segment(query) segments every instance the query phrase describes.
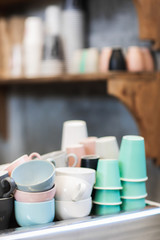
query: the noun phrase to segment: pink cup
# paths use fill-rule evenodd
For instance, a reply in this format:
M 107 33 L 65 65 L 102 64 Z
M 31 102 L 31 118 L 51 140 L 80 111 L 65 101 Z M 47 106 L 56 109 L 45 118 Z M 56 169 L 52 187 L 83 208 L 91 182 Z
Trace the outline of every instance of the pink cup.
M 35 202 L 43 202 L 52 200 L 54 198 L 56 191 L 56 187 L 54 186 L 53 188 L 47 191 L 41 192 L 27 192 L 16 190 L 14 196 L 15 200 L 19 201 L 20 202 L 24 202 L 28 203 Z
M 109 70 L 109 64 L 112 53 L 112 48 L 108 47 L 106 47 L 102 49 L 100 56 L 99 64 L 99 68 L 100 72 L 105 73 Z
M 81 144 L 75 144 L 77 145 L 73 145 L 71 146 L 66 148 L 66 151 L 68 154 L 72 153 L 76 155 L 78 159 L 78 163 L 77 163 L 76 167 L 80 167 L 81 163 L 81 157 L 85 155 L 86 155 L 84 146 Z M 69 160 L 69 166 L 73 166 L 74 161 L 73 157 L 70 157 Z
M 34 158 L 42 159 L 41 158 L 41 157 L 38 153 L 34 152 L 35 153 L 32 153 L 28 156 L 27 154 L 22 156 L 14 161 L 10 164 L 4 169 L 8 171 L 9 176 L 11 176 L 12 171 L 18 166 L 21 165 L 21 164 L 31 160 Z
M 86 155 L 95 155 L 96 151 L 96 143 L 97 137 L 89 137 L 80 142 L 84 147 Z

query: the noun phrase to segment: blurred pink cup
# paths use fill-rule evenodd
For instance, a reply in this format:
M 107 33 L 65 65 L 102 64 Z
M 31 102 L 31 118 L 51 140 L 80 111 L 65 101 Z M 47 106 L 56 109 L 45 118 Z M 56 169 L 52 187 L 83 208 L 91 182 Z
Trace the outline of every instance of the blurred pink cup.
M 84 146 L 81 144 L 76 144 L 71 146 L 66 148 L 66 152 L 69 154 L 71 153 L 76 155 L 78 159 L 78 163 L 77 163 L 76 167 L 80 167 L 81 163 L 81 157 L 85 155 L 86 155 Z M 71 157 L 69 159 L 69 166 L 72 166 L 73 164 L 74 159 L 75 158 Z
M 127 65 L 127 70 L 130 72 L 141 72 L 145 70 L 144 59 L 142 51 L 140 47 L 134 46 L 130 46 L 132 47 L 129 47 L 126 55 Z
M 96 151 L 96 143 L 97 137 L 89 137 L 80 142 L 84 147 L 86 155 L 95 155 Z
M 22 156 L 11 163 L 10 162 L 9 166 L 8 166 L 4 169 L 7 170 L 9 175 L 10 177 L 12 172 L 17 166 L 21 165 L 21 164 L 31 160 L 34 158 L 36 158 L 41 159 L 41 158 L 40 154 L 39 154 L 35 152 L 32 153 L 28 156 L 27 154 Z
M 16 190 L 14 196 L 15 200 L 19 201 L 20 202 L 24 202 L 28 203 L 35 202 L 43 202 L 52 200 L 54 198 L 56 191 L 56 187 L 54 186 L 53 188 L 47 191 L 41 192 L 27 192 Z
M 112 53 L 112 48 L 108 47 L 106 47 L 102 49 L 100 56 L 99 64 L 99 68 L 100 72 L 104 73 L 108 71 L 109 67 L 109 64 Z

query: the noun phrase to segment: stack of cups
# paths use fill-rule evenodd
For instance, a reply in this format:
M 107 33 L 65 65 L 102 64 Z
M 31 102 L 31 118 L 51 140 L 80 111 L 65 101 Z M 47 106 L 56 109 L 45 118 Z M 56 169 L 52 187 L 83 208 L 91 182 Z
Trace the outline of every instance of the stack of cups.
M 72 73 L 73 63 L 73 54 L 77 49 L 81 49 L 84 48 L 84 33 L 85 35 L 84 28 L 84 12 L 82 8 L 82 1 L 80 0 L 66 0 L 65 2 L 64 9 L 62 13 L 62 32 L 64 48 L 65 65 L 67 73 Z
M 146 172 L 146 164 L 145 151 L 144 138 L 140 136 L 124 136 L 122 140 L 121 146 L 120 148 L 119 161 L 120 173 L 122 184 L 123 189 L 121 192 L 122 206 L 122 210 L 126 211 L 133 210 L 141 209 L 145 207 L 145 199 L 147 195 L 146 188 L 147 173 Z
M 43 37 L 42 26 L 42 22 L 40 18 L 38 17 L 29 17 L 25 20 L 24 35 L 23 45 L 24 61 L 24 74 L 28 77 L 34 77 L 40 75 L 41 63 L 42 53 Z
M 121 184 L 119 171 L 118 160 L 100 159 L 98 162 L 97 170 L 96 175 L 96 183 L 94 187 L 95 191 L 94 195 L 93 200 L 94 205 L 93 212 L 96 215 L 102 215 L 115 213 L 120 212 L 120 207 L 121 203 L 120 196 L 120 189 L 122 189 Z
M 65 168 L 56 168 L 56 175 L 55 182 L 57 190 L 56 193 L 56 219 L 58 220 L 62 220 L 76 218 L 84 217 L 89 215 L 92 207 L 92 199 L 91 197 L 93 186 L 95 182 L 95 170 L 91 169 L 83 168 L 73 168 L 67 167 Z
M 20 165 L 14 169 L 11 175 L 15 181 L 17 185 L 17 189 L 14 195 L 15 199 L 15 216 L 17 223 L 21 226 L 29 226 L 39 224 L 45 224 L 53 221 L 55 214 L 55 202 L 54 198 L 56 189 L 55 188 L 54 180 L 55 176 L 55 168 L 53 164 L 48 161 L 40 160 L 29 161 L 24 163 Z

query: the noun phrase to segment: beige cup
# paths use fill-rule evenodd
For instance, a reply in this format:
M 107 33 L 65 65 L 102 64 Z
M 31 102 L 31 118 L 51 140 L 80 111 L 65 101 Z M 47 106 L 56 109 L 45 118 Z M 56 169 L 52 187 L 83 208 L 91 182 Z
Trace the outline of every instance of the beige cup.
M 118 159 L 119 151 L 118 143 L 117 142 L 116 137 L 112 136 L 107 136 L 109 137 L 103 137 L 96 140 L 96 155 L 100 156 L 101 159 Z
M 76 144 L 74 145 L 73 145 L 69 147 L 66 148 L 66 152 L 69 154 L 74 154 L 76 155 L 78 159 L 78 164 L 77 162 L 76 167 L 80 167 L 81 163 L 81 157 L 85 155 L 86 155 L 84 146 L 81 144 Z M 69 158 L 69 166 L 72 166 L 73 164 L 73 162 L 74 160 L 72 156 Z

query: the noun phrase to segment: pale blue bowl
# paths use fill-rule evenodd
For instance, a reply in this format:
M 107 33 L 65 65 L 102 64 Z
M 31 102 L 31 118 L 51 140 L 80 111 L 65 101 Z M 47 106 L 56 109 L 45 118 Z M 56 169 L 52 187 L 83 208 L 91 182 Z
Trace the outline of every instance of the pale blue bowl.
M 40 224 L 44 224 L 49 223 L 53 221 L 55 216 L 55 200 L 53 198 L 51 201 L 32 203 L 27 203 L 15 201 L 15 217 L 18 224 L 18 225 L 23 227 L 28 226 L 36 225 Z

